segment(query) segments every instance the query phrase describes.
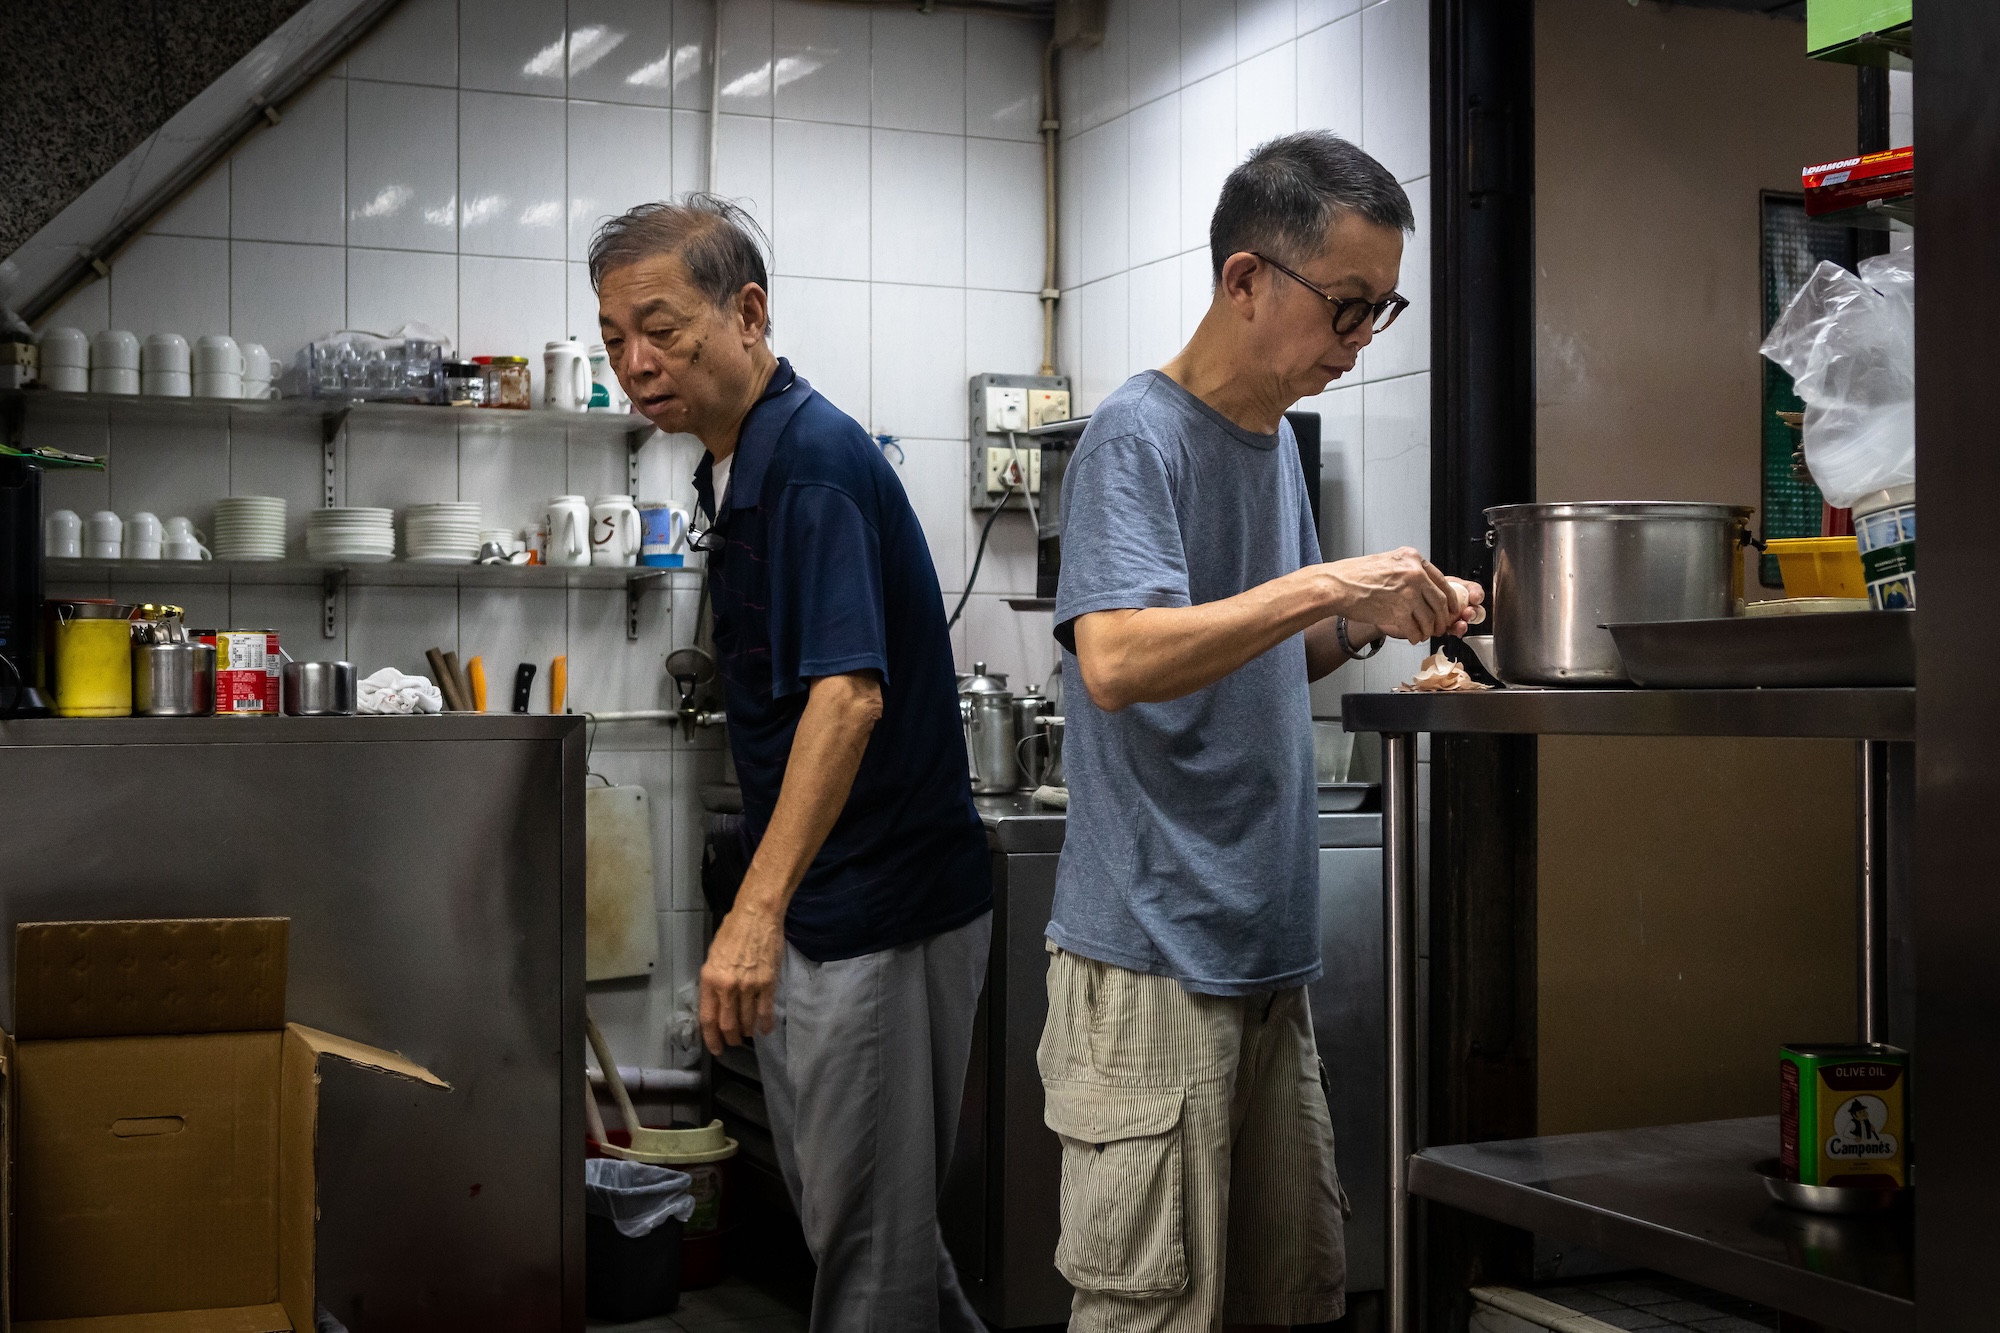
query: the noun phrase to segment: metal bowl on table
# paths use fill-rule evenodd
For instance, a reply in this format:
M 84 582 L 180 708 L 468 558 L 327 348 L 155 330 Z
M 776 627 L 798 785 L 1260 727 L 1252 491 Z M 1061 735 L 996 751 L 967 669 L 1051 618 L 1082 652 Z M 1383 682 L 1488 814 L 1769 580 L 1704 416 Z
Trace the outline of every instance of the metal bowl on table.
M 1767 1192 L 1774 1201 L 1795 1209 L 1829 1215 L 1857 1215 L 1883 1212 L 1892 1208 L 1908 1190 L 1904 1187 L 1882 1186 L 1837 1186 L 1804 1184 L 1786 1175 L 1780 1159 L 1772 1158 L 1759 1161 L 1754 1168 L 1762 1179 Z
M 1492 611 L 1495 674 L 1510 685 L 1617 686 L 1631 683 L 1606 623 L 1699 620 L 1735 616 L 1742 591 L 1742 547 L 1748 540 L 1749 508 L 1717 504 L 1669 502 L 1568 502 L 1498 506 L 1486 510 L 1490 544 L 1497 546 Z
M 290 716 L 348 716 L 357 713 L 357 672 L 352 663 L 342 661 L 324 662 L 294 662 L 283 665 L 283 711 Z

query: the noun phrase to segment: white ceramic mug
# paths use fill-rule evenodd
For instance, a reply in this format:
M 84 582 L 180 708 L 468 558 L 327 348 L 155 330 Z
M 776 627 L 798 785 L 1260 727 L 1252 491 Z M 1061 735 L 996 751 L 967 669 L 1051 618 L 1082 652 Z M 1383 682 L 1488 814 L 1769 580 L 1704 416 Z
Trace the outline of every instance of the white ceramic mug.
M 186 371 L 146 371 L 141 374 L 142 392 L 149 396 L 174 397 L 189 397 L 192 392 L 192 376 Z
M 149 512 L 141 511 L 132 515 L 123 525 L 123 558 L 138 560 L 157 560 L 162 558 L 163 528 L 159 517 Z
M 556 497 L 551 501 L 547 513 L 548 536 L 545 563 L 554 566 L 587 566 L 592 563 L 590 534 L 591 518 L 590 508 L 582 495 L 565 495 Z
M 123 330 L 103 330 L 92 337 L 91 344 L 90 365 L 93 371 L 117 369 L 138 372 L 141 367 L 140 345 L 136 334 Z
M 544 354 L 544 406 L 560 411 L 583 412 L 589 408 L 592 384 L 590 364 L 583 344 L 576 340 L 548 341 Z
M 197 372 L 192 377 L 192 393 L 194 397 L 229 399 L 237 399 L 244 396 L 244 379 L 239 373 L 211 373 Z
M 196 374 L 231 374 L 241 377 L 246 370 L 244 354 L 234 339 L 227 335 L 210 334 L 199 337 L 192 350 L 191 371 Z
M 153 333 L 146 336 L 143 346 L 140 369 L 146 374 L 176 373 L 186 375 L 192 371 L 190 348 L 185 338 L 176 333 Z
M 637 506 L 628 495 L 596 497 L 591 506 L 591 564 L 599 566 L 631 566 L 636 564 L 640 545 L 640 524 Z
M 59 509 L 49 514 L 45 522 L 45 557 L 75 559 L 81 557 L 83 521 L 76 512 L 66 509 Z
M 94 366 L 89 372 L 88 384 L 90 392 L 103 394 L 126 395 L 136 395 L 140 393 L 141 381 L 140 372 L 135 368 L 111 367 L 101 368 Z
M 170 537 L 163 542 L 163 558 L 168 560 L 189 561 L 200 561 L 213 560 L 212 552 L 197 537 L 189 536 L 184 538 L 176 538 Z
M 123 523 L 114 511 L 96 511 L 85 523 L 85 556 L 94 559 L 121 559 L 123 544 Z
M 61 326 L 45 330 L 40 339 L 38 380 L 46 388 L 68 392 L 83 392 L 89 389 L 90 340 L 81 330 L 73 327 Z

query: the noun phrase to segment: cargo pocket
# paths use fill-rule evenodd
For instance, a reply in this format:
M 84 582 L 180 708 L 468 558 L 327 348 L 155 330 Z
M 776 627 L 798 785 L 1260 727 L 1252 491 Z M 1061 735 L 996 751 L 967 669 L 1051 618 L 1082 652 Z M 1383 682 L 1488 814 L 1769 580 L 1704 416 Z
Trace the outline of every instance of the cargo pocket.
M 1334 1141 L 1331 1126 L 1331 1109 L 1333 1098 L 1329 1072 L 1323 1059 L 1316 1058 L 1317 1074 L 1328 1119 L 1329 1150 L 1328 1155 L 1328 1169 L 1331 1174 L 1335 1196 L 1343 1221 L 1352 1218 L 1353 1208 L 1339 1176 L 1332 1145 Z
M 1181 1117 L 1186 1093 L 1180 1089 L 1138 1089 L 1066 1082 L 1046 1083 L 1046 1123 L 1062 1137 L 1060 1235 L 1055 1258 L 1057 1269 L 1077 1289 L 1137 1298 L 1174 1296 L 1188 1286 Z

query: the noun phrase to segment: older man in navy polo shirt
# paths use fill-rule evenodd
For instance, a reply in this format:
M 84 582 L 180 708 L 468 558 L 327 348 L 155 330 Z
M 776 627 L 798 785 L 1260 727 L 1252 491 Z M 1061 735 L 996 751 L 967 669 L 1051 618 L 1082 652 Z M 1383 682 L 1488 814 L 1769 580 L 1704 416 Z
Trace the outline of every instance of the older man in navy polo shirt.
M 899 481 L 866 432 L 767 347 L 769 286 L 754 223 L 731 203 L 693 195 L 681 202 L 644 205 L 604 224 L 589 257 L 608 357 L 636 408 L 663 431 L 695 434 L 709 451 L 696 472 L 726 713 L 754 853 L 734 905 L 718 926 L 701 977 L 701 1025 L 710 1051 L 754 1037 L 779 1157 L 818 1267 L 812 1329 L 979 1330 L 938 1232 L 935 1198 L 950 1156 L 991 930 L 991 888 L 984 834 L 971 797 L 942 597 L 925 539 Z

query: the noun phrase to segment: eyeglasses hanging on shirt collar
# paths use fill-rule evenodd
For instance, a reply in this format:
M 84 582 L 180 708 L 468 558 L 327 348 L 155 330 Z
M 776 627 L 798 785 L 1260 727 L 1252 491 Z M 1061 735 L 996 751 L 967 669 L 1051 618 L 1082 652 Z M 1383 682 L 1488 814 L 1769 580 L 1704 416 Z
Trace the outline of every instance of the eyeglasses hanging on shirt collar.
M 1379 301 L 1370 301 L 1364 298 L 1342 298 L 1331 295 L 1316 284 L 1275 260 L 1258 252 L 1249 252 L 1319 296 L 1329 304 L 1334 332 L 1342 337 L 1353 333 L 1372 320 L 1371 334 L 1378 335 L 1386 330 L 1412 302 L 1393 291 Z

